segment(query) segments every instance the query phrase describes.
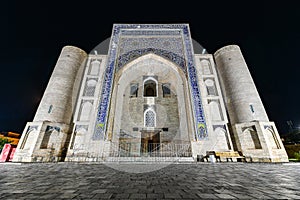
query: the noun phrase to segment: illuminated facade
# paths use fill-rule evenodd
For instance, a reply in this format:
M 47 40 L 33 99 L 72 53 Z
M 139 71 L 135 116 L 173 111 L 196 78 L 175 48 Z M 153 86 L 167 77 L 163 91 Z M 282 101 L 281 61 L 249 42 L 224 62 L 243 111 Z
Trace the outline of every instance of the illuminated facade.
M 107 54 L 98 53 L 99 45 L 89 55 L 77 47 L 67 46 L 63 48 L 35 116 L 33 122 L 28 122 L 23 133 L 13 161 L 31 162 L 36 161 L 107 161 L 117 158 L 156 158 L 189 157 L 194 159 L 199 155 L 205 155 L 207 151 L 240 151 L 254 162 L 287 162 L 288 158 L 274 123 L 270 122 L 250 74 L 239 47 L 235 45 L 230 45 L 222 48 L 213 54 L 207 53 L 204 48 L 192 39 L 188 24 L 114 24 Z

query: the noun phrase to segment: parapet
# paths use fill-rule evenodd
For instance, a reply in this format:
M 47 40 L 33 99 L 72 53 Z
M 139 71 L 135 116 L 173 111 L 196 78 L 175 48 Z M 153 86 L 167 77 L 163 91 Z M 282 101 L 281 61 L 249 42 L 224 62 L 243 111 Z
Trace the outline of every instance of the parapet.
M 240 51 L 240 47 L 237 45 L 228 45 L 226 46 L 221 48 L 217 50 L 214 54 L 214 56 L 215 58 L 225 53 L 232 51 Z
M 83 50 L 77 47 L 71 45 L 67 45 L 62 48 L 62 52 L 71 52 L 83 54 L 83 56 L 87 56 L 87 53 Z

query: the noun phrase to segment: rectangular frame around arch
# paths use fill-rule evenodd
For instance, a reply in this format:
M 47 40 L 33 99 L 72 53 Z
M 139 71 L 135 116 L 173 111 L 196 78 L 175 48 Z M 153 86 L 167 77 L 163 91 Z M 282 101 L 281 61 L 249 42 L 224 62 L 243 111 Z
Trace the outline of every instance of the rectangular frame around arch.
M 181 34 L 183 39 L 184 51 L 185 56 L 190 87 L 190 92 L 192 99 L 192 103 L 194 118 L 195 129 L 196 131 L 195 135 L 196 141 L 207 137 L 207 129 L 204 114 L 197 77 L 194 60 L 192 42 L 191 38 L 188 24 L 114 24 L 113 31 L 110 43 L 108 58 L 105 74 L 103 82 L 102 91 L 97 114 L 95 128 L 92 140 L 105 140 L 105 135 L 108 117 L 108 113 L 115 70 L 117 55 L 118 44 L 120 36 L 120 34 L 128 33 L 135 34 L 136 30 L 139 34 L 142 29 L 144 34 L 151 33 L 155 30 L 160 30 L 174 32 L 176 29 L 176 35 Z

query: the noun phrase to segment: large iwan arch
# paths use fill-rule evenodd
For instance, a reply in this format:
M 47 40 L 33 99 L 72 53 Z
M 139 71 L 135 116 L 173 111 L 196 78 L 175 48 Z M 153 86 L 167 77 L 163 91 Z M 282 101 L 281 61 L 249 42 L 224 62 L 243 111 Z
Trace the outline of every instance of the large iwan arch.
M 169 144 L 188 143 L 192 140 L 193 126 L 190 119 L 192 113 L 192 109 L 190 105 L 188 83 L 185 75 L 181 68 L 172 62 L 158 55 L 151 53 L 139 57 L 128 63 L 117 72 L 115 78 L 115 82 L 113 89 L 111 107 L 109 117 L 115 119 L 109 121 L 108 139 L 115 143 L 124 142 L 135 146 L 138 152 L 140 146 L 149 141 L 154 141 L 158 144 Z M 144 83 L 150 80 L 155 84 L 157 95 L 151 96 L 145 96 L 143 91 Z M 155 113 L 155 127 L 147 127 L 145 123 L 145 111 L 150 111 Z M 130 87 L 133 83 L 138 84 L 140 88 L 136 98 L 130 97 Z M 170 84 L 171 94 L 168 98 L 164 97 L 162 86 L 167 83 Z M 126 136 L 121 135 L 126 132 Z

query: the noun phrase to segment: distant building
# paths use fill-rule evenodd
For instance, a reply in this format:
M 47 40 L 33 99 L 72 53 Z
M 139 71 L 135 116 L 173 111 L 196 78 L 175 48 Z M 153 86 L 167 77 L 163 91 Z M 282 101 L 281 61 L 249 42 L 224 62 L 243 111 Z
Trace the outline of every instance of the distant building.
M 9 140 L 9 143 L 13 145 L 17 145 L 20 139 L 21 135 L 19 133 L 11 132 L 0 132 L 0 138 Z
M 6 142 L 3 140 L 7 140 L 8 141 L 6 144 L 4 143 L 1 143 L 0 152 L 0 162 L 5 162 L 12 161 L 16 148 L 21 136 L 19 133 L 9 132 L 0 132 L 0 139 L 2 139 L 2 141 L 2 142 Z
M 188 24 L 114 24 L 107 54 L 98 53 L 97 49 L 89 54 L 74 46 L 67 46 L 63 48 L 36 113 L 32 122 L 28 122 L 26 126 L 14 157 L 14 161 L 30 162 L 37 161 L 95 161 L 104 160 L 108 161 L 116 157 L 136 158 L 159 157 L 188 157 L 195 158 L 199 155 L 204 155 L 208 151 L 240 151 L 255 162 L 287 162 L 288 158 L 274 122 L 270 122 L 240 49 L 237 45 L 231 45 L 221 48 L 213 54 L 208 53 L 192 39 Z

